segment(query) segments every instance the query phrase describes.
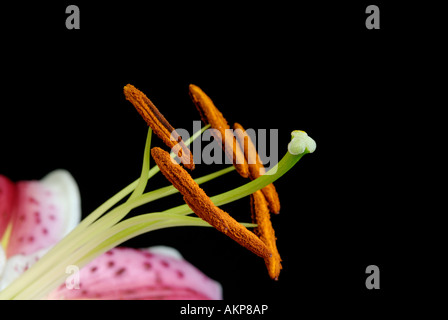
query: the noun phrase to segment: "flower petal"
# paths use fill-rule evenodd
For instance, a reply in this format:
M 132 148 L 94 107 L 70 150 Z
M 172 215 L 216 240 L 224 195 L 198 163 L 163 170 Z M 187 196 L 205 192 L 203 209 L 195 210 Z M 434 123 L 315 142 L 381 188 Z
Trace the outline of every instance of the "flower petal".
M 0 278 L 1 280 L 1 276 L 3 272 L 6 262 L 6 255 L 2 246 L 0 244 Z M 1 291 L 1 287 L 0 289 Z
M 23 255 L 19 254 L 12 257 L 7 260 L 4 266 L 3 273 L 0 266 L 0 291 L 2 290 L 29 268 L 43 256 L 48 250 L 47 248 L 38 251 L 32 254 L 28 255 Z
M 79 276 L 79 289 L 70 289 L 64 284 L 50 294 L 48 299 L 124 299 L 128 300 L 135 299 L 163 299 L 167 300 L 184 299 L 222 299 L 222 290 L 220 284 L 210 279 L 192 265 L 175 254 L 167 254 L 165 249 L 160 251 L 160 247 L 145 249 L 120 248 L 110 250 L 81 269 Z
M 0 240 L 1 240 L 7 228 L 11 218 L 14 204 L 15 191 L 15 187 L 14 183 L 10 181 L 6 176 L 0 175 Z
M 56 243 L 79 223 L 80 219 L 80 198 L 78 188 L 72 176 L 66 170 L 56 170 L 45 177 L 40 181 L 21 181 L 16 184 L 17 191 L 16 200 L 16 206 L 13 212 L 11 234 L 7 248 L 7 258 L 18 254 L 29 255 L 36 252 L 41 249 L 49 247 Z

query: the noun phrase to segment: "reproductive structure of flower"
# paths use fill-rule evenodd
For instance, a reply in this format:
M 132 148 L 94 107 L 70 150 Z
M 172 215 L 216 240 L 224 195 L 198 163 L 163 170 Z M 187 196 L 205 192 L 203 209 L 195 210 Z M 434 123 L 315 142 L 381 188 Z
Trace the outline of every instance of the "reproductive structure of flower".
M 38 299 L 42 298 L 95 299 L 221 299 L 221 285 L 207 277 L 171 250 L 122 248 L 117 246 L 134 237 L 155 230 L 179 226 L 195 226 L 212 227 L 263 259 L 270 277 L 278 281 L 282 266 L 274 229 L 269 215 L 280 213 L 280 199 L 273 182 L 289 171 L 304 155 L 315 151 L 316 143 L 304 131 L 294 130 L 285 155 L 274 167 L 266 171 L 257 153 L 255 145 L 241 124 L 235 123 L 232 130 L 223 114 L 204 91 L 196 85 L 190 85 L 189 92 L 204 124 L 203 128 L 184 141 L 151 100 L 133 85 L 124 86 L 124 94 L 149 126 L 144 151 L 141 176 L 113 196 L 81 221 L 79 193 L 73 178 L 67 171 L 59 170 L 39 181 L 14 183 L 0 175 L 0 237 L 2 244 L 0 251 L 0 299 Z M 188 146 L 208 128 L 233 165 L 201 177 L 193 178 L 190 172 L 195 168 L 194 157 Z M 210 196 L 199 186 L 233 171 L 248 179 L 247 183 L 221 194 Z M 128 217 L 129 212 L 136 208 L 175 193 L 181 193 L 185 204 L 155 212 Z M 249 196 L 251 205 L 251 223 L 240 223 L 220 206 Z M 160 171 L 171 184 L 151 191 L 146 191 L 150 178 Z M 151 148 L 152 132 L 162 140 L 170 151 L 157 147 Z M 79 268 L 79 281 L 73 278 L 67 283 L 67 267 Z M 151 156 L 156 166 L 150 166 Z

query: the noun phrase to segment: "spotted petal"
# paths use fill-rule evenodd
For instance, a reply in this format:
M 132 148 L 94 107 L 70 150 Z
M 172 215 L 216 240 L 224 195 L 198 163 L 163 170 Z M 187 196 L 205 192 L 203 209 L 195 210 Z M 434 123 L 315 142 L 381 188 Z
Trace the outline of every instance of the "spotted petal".
M 128 300 L 135 299 L 163 299 L 167 300 L 184 299 L 222 299 L 222 290 L 220 284 L 210 279 L 189 263 L 181 258 L 180 254 L 170 255 L 164 250 L 153 248 L 146 249 L 116 248 L 107 252 L 82 268 L 79 274 L 79 284 L 78 289 L 72 285 L 68 286 L 64 284 L 50 294 L 48 298 L 53 299 L 124 299 Z
M 0 240 L 1 240 L 7 228 L 11 218 L 14 205 L 14 198 L 16 193 L 15 191 L 15 187 L 14 183 L 4 176 L 0 174 Z
M 66 170 L 56 170 L 45 177 L 40 181 L 21 181 L 16 184 L 15 207 L 12 211 L 12 227 L 9 241 L 7 246 L 6 253 L 8 258 L 18 254 L 25 255 L 30 255 L 42 249 L 47 248 L 53 245 L 57 242 L 78 224 L 80 220 L 80 198 L 78 189 L 76 183 L 71 175 Z

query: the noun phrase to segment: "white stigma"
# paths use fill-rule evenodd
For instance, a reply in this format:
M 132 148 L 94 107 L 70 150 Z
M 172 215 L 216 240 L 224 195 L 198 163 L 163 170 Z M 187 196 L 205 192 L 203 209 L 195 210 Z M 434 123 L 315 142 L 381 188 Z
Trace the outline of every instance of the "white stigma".
M 306 132 L 299 130 L 295 130 L 290 134 L 292 135 L 291 139 L 292 139 L 290 143 L 288 145 L 288 150 L 291 154 L 296 155 L 303 154 L 307 149 L 310 154 L 314 152 L 316 148 L 316 143 L 311 137 L 310 138 Z

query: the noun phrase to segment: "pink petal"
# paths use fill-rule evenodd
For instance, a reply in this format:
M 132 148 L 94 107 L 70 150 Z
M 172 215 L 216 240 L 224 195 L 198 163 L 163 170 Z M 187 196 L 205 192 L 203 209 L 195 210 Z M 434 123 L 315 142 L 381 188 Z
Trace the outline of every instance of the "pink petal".
M 53 245 L 60 240 L 79 222 L 80 216 L 80 206 L 79 193 L 75 181 L 67 171 L 62 170 L 58 170 L 51 173 L 40 181 L 21 181 L 16 184 L 16 198 L 15 209 L 13 210 L 11 235 L 6 252 L 8 258 L 17 254 L 25 255 L 29 255 L 34 253 L 41 249 L 49 247 Z
M 0 240 L 1 240 L 8 225 L 10 221 L 14 204 L 14 200 L 16 192 L 15 191 L 15 185 L 6 177 L 0 174 Z
M 1 284 L 1 280 L 4 268 L 5 268 L 6 260 L 6 256 L 2 246 L 0 244 L 0 282 Z M 1 287 L 0 285 L 0 289 L 1 291 Z
M 79 289 L 70 289 L 64 284 L 50 294 L 48 298 L 53 299 L 124 299 L 128 300 L 133 299 L 158 300 L 163 299 L 167 300 L 182 299 L 222 299 L 222 292 L 220 284 L 212 280 L 186 261 L 182 259 L 153 251 L 149 249 L 116 248 L 107 252 L 82 268 L 79 274 Z

